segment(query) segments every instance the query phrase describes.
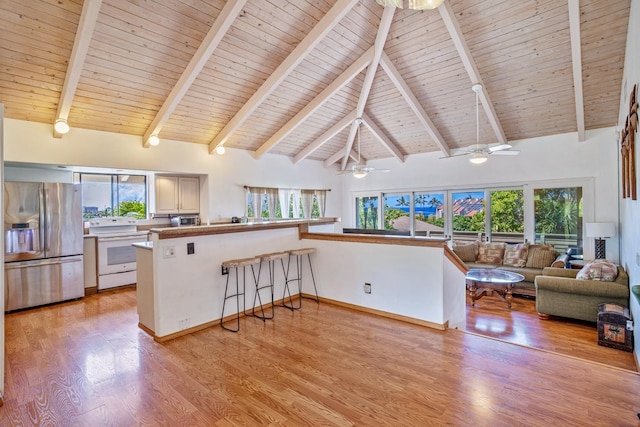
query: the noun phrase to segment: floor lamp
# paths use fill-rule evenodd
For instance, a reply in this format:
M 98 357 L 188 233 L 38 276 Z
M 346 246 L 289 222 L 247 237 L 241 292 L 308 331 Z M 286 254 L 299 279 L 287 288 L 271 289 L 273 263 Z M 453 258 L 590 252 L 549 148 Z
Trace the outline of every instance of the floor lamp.
M 595 259 L 606 259 L 606 244 L 604 239 L 616 236 L 616 230 L 615 223 L 607 222 L 594 222 L 592 223 L 586 223 L 586 237 L 595 237 Z

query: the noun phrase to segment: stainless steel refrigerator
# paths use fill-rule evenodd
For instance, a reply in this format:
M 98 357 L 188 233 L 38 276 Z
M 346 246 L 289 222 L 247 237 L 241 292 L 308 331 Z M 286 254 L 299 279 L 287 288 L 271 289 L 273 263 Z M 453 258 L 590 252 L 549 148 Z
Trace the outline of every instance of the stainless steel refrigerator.
M 5 311 L 9 311 L 77 298 L 84 296 L 83 269 L 83 228 L 81 194 L 79 185 L 56 183 L 6 182 L 4 186 L 5 205 L 4 220 L 5 254 Z

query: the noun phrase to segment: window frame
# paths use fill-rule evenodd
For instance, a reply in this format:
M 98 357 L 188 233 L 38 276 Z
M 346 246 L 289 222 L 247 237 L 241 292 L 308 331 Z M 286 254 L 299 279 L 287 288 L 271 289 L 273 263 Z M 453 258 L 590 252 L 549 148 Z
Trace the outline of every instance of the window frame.
M 83 207 L 83 219 L 87 220 L 88 219 L 99 217 L 100 216 L 85 216 L 84 196 L 83 179 L 83 175 L 89 176 L 102 176 L 110 178 L 110 201 L 111 213 L 110 217 L 115 217 L 116 207 L 118 210 L 119 215 L 119 206 L 121 202 L 119 196 L 120 192 L 119 187 L 124 176 L 125 177 L 141 177 L 144 181 L 144 206 L 145 210 L 144 214 L 144 218 L 136 218 L 145 220 L 149 218 L 149 201 L 150 193 L 148 176 L 144 174 L 128 173 L 106 173 L 84 172 L 74 172 L 74 182 L 80 185 L 83 196 L 82 209 Z M 116 217 L 123 217 L 121 214 Z

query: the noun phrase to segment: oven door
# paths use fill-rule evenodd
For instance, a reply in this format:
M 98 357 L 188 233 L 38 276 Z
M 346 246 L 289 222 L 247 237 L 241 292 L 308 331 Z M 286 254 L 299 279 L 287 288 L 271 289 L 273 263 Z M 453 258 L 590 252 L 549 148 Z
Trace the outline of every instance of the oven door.
M 101 275 L 119 273 L 136 270 L 136 254 L 135 249 L 131 244 L 148 240 L 143 236 L 122 236 L 118 237 L 98 237 L 98 274 Z

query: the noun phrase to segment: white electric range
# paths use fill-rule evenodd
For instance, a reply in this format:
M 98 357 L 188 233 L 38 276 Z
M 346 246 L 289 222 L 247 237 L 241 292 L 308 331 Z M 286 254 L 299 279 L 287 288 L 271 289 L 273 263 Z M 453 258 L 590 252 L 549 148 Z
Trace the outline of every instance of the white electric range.
M 93 218 L 89 222 L 89 234 L 97 237 L 98 249 L 98 290 L 102 290 L 136 283 L 136 260 L 135 249 L 131 244 L 148 240 L 148 231 L 137 231 L 137 222 L 136 218 L 118 217 Z

